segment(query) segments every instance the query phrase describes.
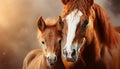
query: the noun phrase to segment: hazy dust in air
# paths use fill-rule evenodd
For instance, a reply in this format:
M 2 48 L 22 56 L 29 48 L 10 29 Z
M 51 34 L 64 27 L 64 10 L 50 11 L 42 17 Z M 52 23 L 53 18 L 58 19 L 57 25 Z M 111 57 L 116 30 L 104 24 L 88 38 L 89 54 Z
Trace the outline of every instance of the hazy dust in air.
M 95 2 L 101 5 L 105 10 L 108 14 L 108 15 L 110 18 L 112 25 L 116 26 L 120 26 L 120 0 L 95 0 Z
M 61 3 L 57 1 L 56 2 L 53 0 L 20 0 L 0 0 L 0 69 L 22 69 L 22 66 L 23 60 L 28 52 L 33 49 L 38 48 L 39 48 L 39 45 L 37 39 L 37 34 L 36 21 L 40 16 L 44 16 L 42 17 L 45 18 L 49 16 L 53 16 L 58 17 L 56 16 L 60 15 L 61 10 L 60 10 L 61 8 L 59 7 Z

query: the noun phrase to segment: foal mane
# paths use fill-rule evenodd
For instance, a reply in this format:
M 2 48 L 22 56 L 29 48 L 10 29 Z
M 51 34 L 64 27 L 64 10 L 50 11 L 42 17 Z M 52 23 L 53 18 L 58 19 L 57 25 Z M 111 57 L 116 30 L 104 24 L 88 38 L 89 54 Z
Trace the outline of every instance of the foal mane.
M 103 43 L 111 48 L 111 47 L 115 47 L 118 41 L 117 36 L 117 35 L 113 27 L 111 26 L 109 18 L 103 8 L 102 9 L 99 5 L 95 4 L 93 5 L 93 9 L 95 13 L 95 17 L 96 19 L 95 20 L 94 27 L 98 36 L 98 40 L 99 39 L 101 43 Z

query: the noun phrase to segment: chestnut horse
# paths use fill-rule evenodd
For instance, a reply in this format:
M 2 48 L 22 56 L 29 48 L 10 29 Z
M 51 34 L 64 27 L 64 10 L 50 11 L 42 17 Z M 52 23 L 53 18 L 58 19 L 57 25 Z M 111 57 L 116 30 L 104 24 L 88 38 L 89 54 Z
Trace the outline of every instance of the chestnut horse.
M 44 19 L 43 21 L 42 17 L 38 20 L 37 25 L 37 26 L 39 30 L 39 36 L 38 34 L 39 38 L 40 46 L 42 50 L 38 49 L 32 51 L 28 54 L 24 60 L 23 67 L 23 69 L 65 69 L 65 68 L 62 62 L 61 55 L 61 44 L 62 36 L 61 31 L 62 33 L 63 23 L 61 17 L 58 17 L 60 18 L 56 21 L 52 19 L 52 21 L 50 21 L 51 19 L 48 20 L 48 18 L 44 23 Z
M 120 34 L 111 26 L 110 21 L 106 13 L 102 7 L 95 3 L 94 4 L 94 0 L 62 0 L 63 5 L 64 3 L 64 8 L 62 13 L 62 17 L 65 24 L 63 31 L 63 38 L 64 38 L 62 42 L 62 59 L 66 69 L 99 69 L 120 69 Z

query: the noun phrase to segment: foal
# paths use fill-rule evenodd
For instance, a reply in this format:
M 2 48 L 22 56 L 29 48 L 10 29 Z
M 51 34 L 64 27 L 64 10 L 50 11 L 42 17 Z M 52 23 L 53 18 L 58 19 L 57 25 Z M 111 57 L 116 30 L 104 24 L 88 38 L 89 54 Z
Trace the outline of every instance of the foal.
M 57 21 L 53 20 L 53 22 L 48 21 L 48 19 L 45 23 L 44 21 L 41 16 L 40 19 L 38 21 L 37 26 L 39 30 L 39 39 L 40 45 L 42 50 L 38 49 L 32 51 L 28 54 L 24 60 L 23 67 L 23 69 L 65 69 L 61 59 L 61 42 L 62 36 L 61 32 L 62 34 L 63 23 L 61 19 L 61 17 L 59 17 L 59 19 Z

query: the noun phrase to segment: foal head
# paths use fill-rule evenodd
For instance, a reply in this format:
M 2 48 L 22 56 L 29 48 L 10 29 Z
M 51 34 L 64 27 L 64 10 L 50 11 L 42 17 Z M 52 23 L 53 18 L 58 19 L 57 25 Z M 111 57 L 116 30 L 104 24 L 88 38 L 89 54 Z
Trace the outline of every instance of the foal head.
M 64 32 L 65 37 L 67 37 L 66 40 L 65 46 L 64 46 L 62 50 L 63 50 L 63 53 L 62 53 L 64 57 L 65 57 L 67 61 L 71 61 L 72 62 L 77 61 L 77 59 L 79 55 L 80 51 L 79 53 L 80 50 L 81 52 L 84 47 L 85 46 L 90 43 L 92 42 L 94 31 L 93 26 L 93 22 L 94 18 L 93 17 L 94 15 L 92 11 L 93 0 L 62 0 L 62 1 L 64 5 L 63 14 L 62 12 L 63 20 L 66 24 L 67 22 L 67 28 L 66 28 L 63 30 Z
M 53 20 L 52 22 L 47 20 L 46 23 L 42 18 L 41 16 L 40 18 L 37 23 L 37 24 L 39 31 L 39 39 L 41 47 L 43 51 L 43 54 L 45 58 L 48 65 L 49 66 L 51 66 L 55 64 L 59 56 L 59 58 L 61 57 L 59 55 L 61 54 L 61 44 L 62 34 L 61 34 L 63 26 L 63 23 L 60 16 L 59 19 L 57 21 Z

